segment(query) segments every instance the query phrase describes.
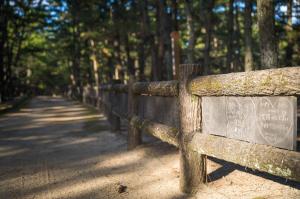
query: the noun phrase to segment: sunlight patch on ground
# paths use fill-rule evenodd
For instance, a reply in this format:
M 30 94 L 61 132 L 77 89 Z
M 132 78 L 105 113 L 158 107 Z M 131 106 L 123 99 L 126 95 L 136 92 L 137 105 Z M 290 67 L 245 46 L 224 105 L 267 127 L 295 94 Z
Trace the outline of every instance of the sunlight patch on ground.
M 4 147 L 0 147 L 0 158 L 8 157 L 9 156 L 13 156 L 19 154 L 24 153 L 28 151 L 28 149 L 24 148 L 18 148 L 6 147 L 8 148 Z
M 63 118 L 55 117 L 50 117 L 39 119 L 34 119 L 34 122 L 58 122 L 75 121 L 81 120 L 94 119 L 99 118 L 99 116 L 97 115 L 82 115 L 80 116 L 64 117 Z
M 20 198 L 24 199 L 35 198 L 73 198 L 77 199 L 94 198 L 115 198 L 119 199 L 148 198 L 155 198 L 176 199 L 188 197 L 179 191 L 179 161 L 178 150 L 166 144 L 156 141 L 138 147 L 134 150 L 127 151 L 126 136 L 109 132 L 108 122 L 104 120 L 103 115 L 95 113 L 91 110 L 80 107 L 84 110 L 72 112 L 74 106 L 72 102 L 61 100 L 47 100 L 43 97 L 43 101 L 34 99 L 29 108 L 33 111 L 21 116 L 17 114 L 13 117 L 7 115 L 0 123 L 5 128 L 1 128 L 1 141 L 5 144 L 0 146 L 0 198 Z M 247 173 L 237 170 L 231 170 L 224 177 L 220 176 L 198 192 L 194 198 L 235 198 L 233 199 L 259 197 L 263 196 L 268 198 L 286 196 L 286 198 L 297 198 L 299 191 L 293 188 Z M 208 173 L 224 169 L 223 165 L 209 161 Z M 118 188 L 120 184 L 127 187 L 124 193 L 118 193 Z M 60 103 L 63 108 L 59 110 L 54 108 L 50 111 L 45 107 L 60 107 Z M 36 111 L 42 107 L 43 111 Z M 271 195 L 270 190 L 274 191 Z M 11 131 L 14 127 L 15 131 Z

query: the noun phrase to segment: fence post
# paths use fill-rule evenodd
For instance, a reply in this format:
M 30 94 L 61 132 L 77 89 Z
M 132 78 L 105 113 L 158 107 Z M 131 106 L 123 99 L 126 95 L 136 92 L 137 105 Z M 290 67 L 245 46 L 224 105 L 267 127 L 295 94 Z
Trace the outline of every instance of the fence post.
M 129 121 L 128 130 L 128 148 L 129 150 L 132 149 L 141 144 L 142 140 L 141 137 L 141 133 L 139 129 L 131 122 L 131 119 L 133 116 L 138 114 L 138 101 L 137 96 L 138 95 L 134 94 L 132 87 L 133 89 L 134 77 L 132 76 L 131 75 L 128 84 L 128 117 Z
M 111 96 L 110 116 L 110 120 L 111 126 L 112 131 L 116 132 L 120 131 L 121 127 L 120 129 L 121 124 L 120 117 L 115 114 L 114 112 L 114 108 L 118 102 L 116 95 L 117 92 L 113 90 L 111 92 L 112 95 Z
M 193 95 L 188 92 L 187 87 L 188 82 L 191 77 L 197 75 L 200 69 L 200 65 L 179 65 L 179 95 L 180 117 L 180 138 L 179 142 L 180 154 L 180 187 L 183 192 L 190 193 L 195 193 L 202 184 L 206 182 L 206 156 L 197 154 L 199 153 L 191 151 L 186 148 L 186 142 L 189 136 L 196 131 L 201 129 L 201 98 Z

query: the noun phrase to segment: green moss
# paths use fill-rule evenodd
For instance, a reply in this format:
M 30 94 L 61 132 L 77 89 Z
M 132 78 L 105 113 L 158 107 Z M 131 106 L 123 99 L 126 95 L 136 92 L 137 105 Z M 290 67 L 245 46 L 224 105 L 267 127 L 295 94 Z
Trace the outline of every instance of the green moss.
M 189 85 L 189 89 L 192 91 L 197 90 L 216 90 L 218 91 L 222 89 L 222 84 L 220 82 L 216 81 L 211 81 L 210 79 L 206 79 L 208 80 L 201 81 L 201 83 L 202 84 L 193 82 Z
M 267 76 L 265 77 L 267 78 L 262 79 L 261 84 L 260 86 L 269 87 L 272 85 L 272 79 L 269 75 Z
M 258 166 L 257 164 L 257 168 L 263 170 L 264 170 L 269 173 L 277 175 L 284 177 L 288 177 L 292 174 L 290 169 L 288 168 L 284 169 L 279 167 L 273 167 L 275 166 L 271 164 L 267 164 L 263 165 L 261 164 Z

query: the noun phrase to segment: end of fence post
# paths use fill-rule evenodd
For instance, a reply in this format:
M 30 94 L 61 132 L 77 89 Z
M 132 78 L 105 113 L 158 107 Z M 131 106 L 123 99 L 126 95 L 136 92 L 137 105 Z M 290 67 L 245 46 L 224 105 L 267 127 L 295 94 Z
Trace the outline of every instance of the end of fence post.
M 179 141 L 180 157 L 180 187 L 182 192 L 189 193 L 194 193 L 207 181 L 206 160 L 206 156 L 197 153 L 189 150 L 187 147 L 187 143 L 185 139 L 188 135 L 190 135 L 196 131 L 201 130 L 201 98 L 193 95 L 189 93 L 187 89 L 187 85 L 190 78 L 198 74 L 200 70 L 200 65 L 191 64 L 187 65 L 179 65 L 179 94 L 180 116 L 180 137 Z
M 135 82 L 134 76 L 130 76 L 130 78 L 128 84 L 128 117 L 129 121 L 128 130 L 128 150 L 134 149 L 134 148 L 142 143 L 141 134 L 141 133 L 138 127 L 133 124 L 135 123 L 131 122 L 132 117 L 138 114 L 138 101 L 137 96 L 133 91 L 133 86 L 134 80 Z

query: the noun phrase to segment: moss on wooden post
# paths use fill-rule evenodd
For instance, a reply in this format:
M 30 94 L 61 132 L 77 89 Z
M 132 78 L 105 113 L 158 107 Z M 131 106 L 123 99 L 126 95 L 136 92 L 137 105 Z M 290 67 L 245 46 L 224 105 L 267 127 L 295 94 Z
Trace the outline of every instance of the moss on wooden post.
M 189 79 L 193 76 L 197 75 L 200 67 L 197 65 L 180 65 L 179 70 L 179 93 L 180 115 L 180 137 L 179 141 L 180 155 L 180 165 L 181 169 L 180 176 L 180 186 L 182 191 L 188 193 L 192 193 L 196 192 L 201 185 L 206 182 L 206 156 L 192 151 L 187 148 L 187 144 L 188 140 L 183 139 L 193 132 L 201 130 L 201 98 L 194 96 L 188 92 L 187 87 Z
M 300 95 L 300 67 L 286 67 L 288 68 L 272 69 L 257 71 L 244 72 L 224 74 L 219 75 L 201 76 L 195 78 L 191 80 L 188 86 L 190 92 L 195 95 L 202 96 L 271 96 L 275 95 L 279 96 L 283 95 L 287 96 L 296 95 Z
M 128 116 L 129 122 L 131 119 L 131 118 L 138 114 L 138 101 L 137 96 L 133 91 L 134 76 L 130 76 L 128 87 Z M 128 148 L 129 150 L 132 149 L 141 144 L 142 140 L 141 139 L 141 133 L 140 129 L 130 122 L 128 127 Z

